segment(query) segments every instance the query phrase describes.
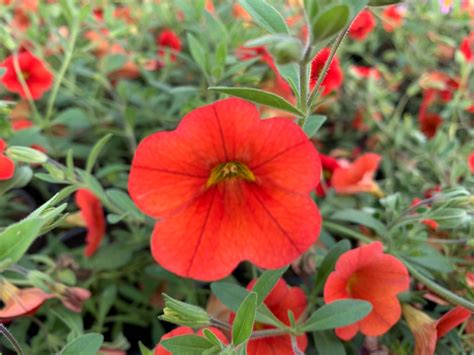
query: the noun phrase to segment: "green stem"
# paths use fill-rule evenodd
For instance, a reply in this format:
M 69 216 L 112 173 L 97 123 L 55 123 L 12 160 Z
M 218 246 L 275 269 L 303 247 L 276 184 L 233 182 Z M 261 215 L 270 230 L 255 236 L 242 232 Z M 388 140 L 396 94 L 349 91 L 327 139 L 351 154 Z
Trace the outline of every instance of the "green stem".
M 79 23 L 80 22 L 76 21 L 73 26 L 70 39 L 66 51 L 65 56 L 60 69 L 58 73 L 48 102 L 43 126 L 47 126 L 49 122 L 53 109 L 59 89 L 61 85 L 63 79 L 72 58 L 76 42 L 78 37 L 79 31 Z
M 299 106 L 300 110 L 304 113 L 305 116 L 301 119 L 303 125 L 306 120 L 307 115 L 308 117 L 307 110 L 308 87 L 308 83 L 307 68 L 308 64 L 305 61 L 301 62 L 299 66 L 300 84 L 300 99 Z
M 402 258 L 402 260 L 412 276 L 429 289 L 435 293 L 443 298 L 450 303 L 457 306 L 458 305 L 463 307 L 473 312 L 474 312 L 474 303 L 467 300 L 439 285 L 421 273 L 413 266 L 408 262 Z
M 324 221 L 323 222 L 323 228 L 327 229 L 334 232 L 343 234 L 344 235 L 351 237 L 359 241 L 367 243 L 369 243 L 375 241 L 368 237 L 363 234 L 352 229 L 332 222 L 326 220 Z
M 19 355 L 23 355 L 24 353 L 21 347 L 15 338 L 10 332 L 4 325 L 0 323 L 0 334 L 2 334 L 6 337 L 17 353 Z

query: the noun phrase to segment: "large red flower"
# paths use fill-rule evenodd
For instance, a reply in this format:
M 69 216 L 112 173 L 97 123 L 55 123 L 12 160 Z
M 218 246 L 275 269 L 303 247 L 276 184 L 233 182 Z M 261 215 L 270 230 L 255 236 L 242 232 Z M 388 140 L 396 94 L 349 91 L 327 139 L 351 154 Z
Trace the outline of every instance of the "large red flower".
M 374 176 L 380 164 L 381 156 L 374 153 L 367 153 L 362 155 L 353 163 L 339 168 L 334 171 L 331 179 L 331 183 L 337 193 L 344 194 L 354 194 L 362 192 L 368 192 L 379 196 L 381 193 L 380 189 L 374 180 Z
M 7 180 L 13 177 L 15 170 L 15 165 L 13 161 L 8 157 L 3 154 L 6 148 L 6 142 L 2 139 L 0 139 L 0 180 Z
M 330 64 L 326 75 L 323 80 L 321 86 L 325 88 L 322 92 L 323 96 L 327 95 L 333 91 L 338 89 L 342 84 L 344 77 L 339 61 L 338 57 L 335 56 Z M 330 54 L 330 48 L 324 48 L 316 55 L 311 64 L 311 70 L 310 85 L 313 89 L 317 81 L 325 64 L 329 58 Z
M 23 77 L 31 95 L 32 99 L 36 100 L 41 98 L 44 93 L 49 90 L 53 82 L 53 76 L 42 61 L 38 58 L 34 56 L 28 51 L 25 51 L 18 54 L 18 65 Z M 1 79 L 2 84 L 10 91 L 19 94 L 22 98 L 27 98 L 27 94 L 23 88 L 15 70 L 14 61 L 14 56 L 12 55 L 4 60 L 0 65 L 2 67 L 6 69 L 6 71 Z
M 415 344 L 414 355 L 433 355 L 436 348 L 437 341 L 453 329 L 468 319 L 469 319 L 472 314 L 470 311 L 462 307 L 458 306 L 449 311 L 436 321 L 432 319 L 424 313 L 410 306 L 403 306 L 403 314 L 407 321 L 409 327 L 412 331 L 415 338 Z
M 140 209 L 153 217 L 162 219 L 156 224 L 152 238 L 151 247 L 154 258 L 165 268 L 179 275 L 201 280 L 214 280 L 227 276 L 240 261 L 248 260 L 263 268 L 278 268 L 291 262 L 308 249 L 317 239 L 321 222 L 320 214 L 309 193 L 319 182 L 321 169 L 318 153 L 299 126 L 287 119 L 279 118 L 260 120 L 255 106 L 241 99 L 226 99 L 198 108 L 184 117 L 176 130 L 172 132 L 158 132 L 141 141 L 133 160 L 129 181 L 129 193 Z
M 336 264 L 335 269 L 328 277 L 324 290 L 324 299 L 327 304 L 342 299 L 358 299 L 370 302 L 373 308 L 371 312 L 362 320 L 354 324 L 336 329 L 336 333 L 341 339 L 348 340 L 355 336 L 358 331 L 368 336 L 379 336 L 387 332 L 401 317 L 401 308 L 397 295 L 402 292 L 407 291 L 409 287 L 409 275 L 405 266 L 396 258 L 383 252 L 383 245 L 379 241 L 351 250 L 341 255 Z
M 155 348 L 154 355 L 171 355 L 171 352 L 165 349 L 161 344 L 161 340 L 164 340 L 179 336 L 186 335 L 195 334 L 192 328 L 185 326 L 180 326 L 167 333 L 161 337 L 160 342 Z M 228 341 L 225 335 L 218 329 L 213 327 L 208 327 L 210 328 L 206 328 L 216 335 L 224 344 L 228 344 Z M 203 336 L 203 330 L 199 330 L 198 335 Z
M 374 29 L 376 25 L 376 21 L 370 10 L 365 9 L 356 18 L 352 24 L 349 30 L 349 36 L 354 39 L 360 41 L 365 40 L 370 32 Z
M 87 230 L 85 255 L 89 257 L 95 253 L 99 246 L 105 234 L 106 228 L 106 224 L 104 214 L 100 200 L 89 191 L 85 189 L 80 189 L 76 192 L 75 197 L 76 205 L 80 208 L 82 217 L 85 222 Z
M 307 299 L 305 293 L 301 288 L 288 286 L 284 280 L 280 279 L 265 299 L 264 303 L 277 318 L 289 327 L 290 323 L 287 312 L 292 311 L 296 321 L 301 317 L 307 305 Z M 247 346 L 247 354 L 251 355 L 268 354 L 293 355 L 294 353 L 289 335 L 281 335 L 256 339 L 249 342 Z M 301 351 L 305 351 L 307 344 L 307 336 L 304 334 L 297 337 L 297 341 L 298 347 Z M 257 322 L 254 326 L 254 330 L 274 329 L 274 327 L 269 325 L 261 324 Z M 254 286 L 256 279 L 246 287 L 250 290 Z

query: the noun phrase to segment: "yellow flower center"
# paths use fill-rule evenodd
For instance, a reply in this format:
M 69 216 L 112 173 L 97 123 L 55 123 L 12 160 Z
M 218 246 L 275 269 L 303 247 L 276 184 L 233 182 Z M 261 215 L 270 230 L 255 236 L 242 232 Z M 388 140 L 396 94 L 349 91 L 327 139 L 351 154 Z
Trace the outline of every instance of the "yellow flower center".
M 252 182 L 256 180 L 255 176 L 251 170 L 244 164 L 237 162 L 231 161 L 233 162 L 228 162 L 219 164 L 213 168 L 211 172 L 208 180 L 205 187 L 211 187 L 224 180 L 234 178 L 239 178 L 248 181 Z
M 10 299 L 14 297 L 19 291 L 19 289 L 11 283 L 7 281 L 4 279 L 0 279 L 0 299 L 4 304 L 8 303 Z

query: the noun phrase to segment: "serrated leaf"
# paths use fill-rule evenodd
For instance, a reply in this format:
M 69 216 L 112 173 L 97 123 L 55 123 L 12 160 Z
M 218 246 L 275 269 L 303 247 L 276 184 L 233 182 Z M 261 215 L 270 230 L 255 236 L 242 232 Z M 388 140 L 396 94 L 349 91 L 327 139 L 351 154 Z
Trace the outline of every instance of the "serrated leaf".
M 232 332 L 232 341 L 234 345 L 239 345 L 247 341 L 250 337 L 252 333 L 253 327 L 255 321 L 257 305 L 257 294 L 254 292 L 249 293 L 241 304 L 237 312 L 233 323 Z
M 303 113 L 299 109 L 295 107 L 289 102 L 283 98 L 275 94 L 261 90 L 252 88 L 240 87 L 209 87 L 208 90 L 215 91 L 241 98 L 260 104 L 286 111 L 295 114 L 299 116 L 303 116 Z
M 283 17 L 274 7 L 270 5 L 264 0 L 239 0 L 239 2 L 246 11 L 251 15 L 255 22 L 268 31 L 272 33 L 282 33 L 289 34 L 289 30 L 287 25 Z

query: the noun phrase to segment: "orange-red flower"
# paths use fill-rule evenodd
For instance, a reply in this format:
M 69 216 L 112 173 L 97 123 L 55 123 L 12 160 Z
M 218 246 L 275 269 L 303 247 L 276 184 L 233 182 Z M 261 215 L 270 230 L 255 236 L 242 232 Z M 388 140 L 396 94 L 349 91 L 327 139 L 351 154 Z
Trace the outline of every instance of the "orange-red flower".
M 474 174 L 474 151 L 472 152 L 471 152 L 468 158 L 468 165 L 471 173 Z
M 317 186 L 316 191 L 317 196 L 322 197 L 326 196 L 326 190 L 333 185 L 331 185 L 331 179 L 333 172 L 341 167 L 340 163 L 334 158 L 328 155 L 320 154 L 320 157 L 322 169 L 322 178 L 321 183 Z
M 359 14 L 353 22 L 349 30 L 349 36 L 354 39 L 360 41 L 365 40 L 370 32 L 372 32 L 376 25 L 376 21 L 370 10 L 365 9 Z
M 424 219 L 420 222 L 425 225 L 431 230 L 435 231 L 437 230 L 439 226 L 438 222 L 437 222 L 433 219 Z
M 450 331 L 468 319 L 469 319 L 472 313 L 468 310 L 462 307 L 458 306 L 450 310 L 439 319 L 435 321 L 424 313 L 408 305 L 403 305 L 403 314 L 415 338 L 415 344 L 414 355 L 433 355 L 435 351 L 436 345 L 438 340 Z
M 264 303 L 276 317 L 286 325 L 290 325 L 290 321 L 288 317 L 288 312 L 292 311 L 296 321 L 301 317 L 307 305 L 307 297 L 301 288 L 288 286 L 284 280 L 280 279 L 265 299 Z M 247 355 L 269 354 L 290 355 L 294 354 L 291 343 L 290 335 L 276 336 L 256 339 L 250 341 L 247 346 Z M 307 344 L 307 336 L 304 334 L 297 337 L 297 341 L 298 347 L 301 351 L 305 351 Z M 254 330 L 274 329 L 273 326 L 262 324 L 257 322 L 254 326 Z M 247 289 L 251 290 L 256 280 L 254 280 L 248 285 Z
M 196 109 L 184 117 L 176 130 L 172 132 L 158 132 L 146 138 L 140 143 L 133 160 L 129 180 L 129 193 L 139 208 L 152 217 L 162 219 L 156 224 L 152 238 L 151 247 L 154 258 L 165 268 L 179 275 L 201 280 L 214 280 L 227 276 L 240 261 L 248 260 L 263 268 L 278 268 L 291 262 L 304 252 L 317 240 L 321 222 L 319 211 L 309 194 L 319 182 L 321 169 L 318 153 L 299 126 L 287 119 L 277 118 L 260 120 L 256 106 L 240 99 L 226 99 Z
M 381 16 L 383 20 L 383 25 L 384 29 L 388 32 L 392 32 L 398 28 L 402 25 L 404 20 L 404 16 L 402 11 L 400 7 L 396 5 L 393 5 L 386 7 L 382 13 Z
M 2 139 L 0 139 L 0 180 L 7 180 L 13 177 L 15 170 L 15 165 L 13 161 L 8 157 L 3 154 L 6 148 L 6 142 Z
M 472 32 L 466 37 L 462 41 L 460 46 L 460 50 L 464 57 L 466 61 L 474 61 L 474 32 Z
M 335 266 L 335 270 L 328 277 L 324 290 L 324 299 L 327 304 L 342 299 L 358 299 L 370 302 L 373 308 L 371 312 L 363 319 L 354 324 L 336 329 L 337 336 L 342 339 L 348 340 L 355 336 L 358 331 L 368 336 L 379 336 L 387 332 L 401 317 L 401 308 L 397 295 L 402 292 L 407 291 L 409 287 L 409 275 L 405 266 L 396 258 L 383 252 L 383 245 L 379 242 L 375 242 L 356 248 L 341 255 Z
M 382 192 L 377 184 L 374 180 L 374 176 L 380 164 L 381 156 L 374 153 L 365 153 L 358 158 L 353 163 L 346 166 L 343 166 L 335 170 L 331 179 L 331 183 L 337 193 L 344 194 L 356 194 L 362 192 L 368 192 L 376 195 L 377 196 L 381 196 Z
M 95 253 L 99 246 L 105 234 L 106 228 L 106 224 L 104 214 L 100 200 L 89 191 L 85 189 L 80 189 L 76 192 L 75 197 L 76 205 L 80 208 L 82 217 L 86 224 L 87 231 L 85 255 L 89 257 Z
M 182 47 L 181 40 L 176 33 L 169 29 L 163 29 L 159 35 L 156 39 L 156 43 L 158 47 L 158 56 L 164 59 L 168 52 L 169 57 L 172 62 L 176 61 L 176 54 L 180 52 Z
M 194 334 L 194 332 L 192 328 L 185 326 L 180 326 L 162 336 L 160 340 L 164 340 L 179 336 L 185 335 Z M 205 329 L 209 329 L 215 335 L 225 344 L 228 344 L 228 341 L 226 337 L 219 329 L 213 327 L 209 327 Z M 171 352 L 167 351 L 159 342 L 155 348 L 154 355 L 171 355 Z M 203 330 L 199 330 L 198 335 L 203 336 Z
M 22 51 L 17 57 L 19 69 L 21 72 L 26 85 L 31 95 L 32 99 L 36 100 L 41 98 L 45 92 L 49 90 L 53 81 L 53 75 L 46 67 L 44 63 L 38 58 L 34 56 L 28 51 Z M 14 59 L 14 55 L 11 55 L 4 60 L 0 65 L 2 67 L 6 69 L 6 71 L 1 79 L 2 84 L 10 91 L 19 94 L 22 98 L 27 98 L 27 94 L 23 88 L 15 70 Z
M 333 91 L 338 89 L 342 84 L 344 77 L 339 61 L 338 57 L 335 56 L 330 64 L 326 75 L 323 80 L 321 86 L 325 88 L 322 92 L 322 96 L 327 95 Z M 324 48 L 316 55 L 311 64 L 311 70 L 310 85 L 313 89 L 325 64 L 329 58 L 330 54 L 330 48 Z
M 29 288 L 19 289 L 9 282 L 3 279 L 4 280 L 0 280 L 0 299 L 3 303 L 3 307 L 0 310 L 0 323 L 8 322 L 16 318 L 34 314 L 46 300 L 53 297 L 53 296 L 38 288 Z

